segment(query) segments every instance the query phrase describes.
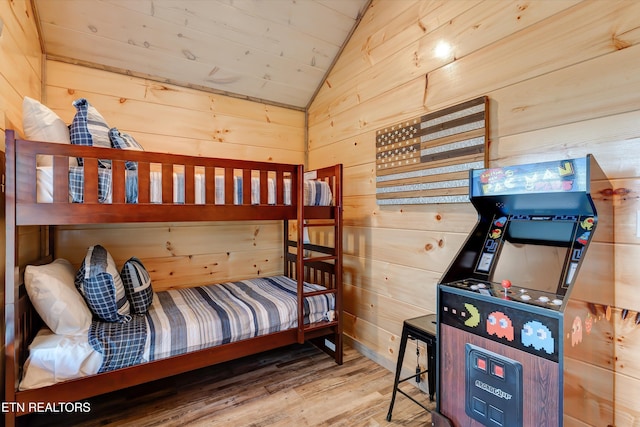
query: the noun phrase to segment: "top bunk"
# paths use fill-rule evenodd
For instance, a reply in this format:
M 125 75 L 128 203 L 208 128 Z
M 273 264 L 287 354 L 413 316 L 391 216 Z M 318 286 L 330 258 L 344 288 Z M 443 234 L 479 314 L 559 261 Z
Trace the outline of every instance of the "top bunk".
M 338 165 L 306 172 L 301 165 L 225 159 L 42 142 L 17 139 L 13 130 L 7 130 L 5 134 L 6 148 L 6 209 L 15 210 L 15 225 L 54 225 L 100 223 L 209 221 L 321 219 L 335 219 L 337 209 L 341 208 L 342 166 Z

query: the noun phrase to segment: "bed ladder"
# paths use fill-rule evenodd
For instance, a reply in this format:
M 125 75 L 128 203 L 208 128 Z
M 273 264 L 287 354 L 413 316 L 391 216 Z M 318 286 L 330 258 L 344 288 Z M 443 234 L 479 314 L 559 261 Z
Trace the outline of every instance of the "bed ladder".
M 306 325 L 299 320 L 298 325 L 298 342 L 310 341 L 334 357 L 337 364 L 342 364 L 342 253 L 342 165 L 338 165 L 317 171 L 319 180 L 326 174 L 332 180 L 333 204 L 329 207 L 303 206 L 303 202 L 298 204 L 297 237 L 296 241 L 288 240 L 286 252 L 290 262 L 286 262 L 286 274 L 298 281 L 298 319 L 304 318 L 304 306 L 302 302 L 305 297 L 328 294 L 333 294 L 335 299 L 335 316 L 331 320 Z M 326 229 L 326 234 L 332 242 L 328 242 L 326 246 L 309 243 L 309 229 Z M 304 292 L 302 280 L 324 286 L 326 290 Z M 288 236 L 288 223 L 285 222 L 285 236 Z M 290 253 L 288 247 L 296 247 L 295 253 Z M 297 200 L 303 200 L 303 195 L 301 190 Z M 291 271 L 293 264 L 295 264 L 295 271 Z M 317 211 L 325 212 L 318 216 Z

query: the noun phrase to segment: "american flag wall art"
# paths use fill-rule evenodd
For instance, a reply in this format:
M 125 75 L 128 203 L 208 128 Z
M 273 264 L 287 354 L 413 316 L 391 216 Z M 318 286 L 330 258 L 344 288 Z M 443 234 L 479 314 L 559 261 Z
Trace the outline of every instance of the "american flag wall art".
M 468 202 L 469 169 L 485 168 L 488 142 L 488 97 L 484 96 L 376 131 L 376 197 L 378 205 L 444 203 Z

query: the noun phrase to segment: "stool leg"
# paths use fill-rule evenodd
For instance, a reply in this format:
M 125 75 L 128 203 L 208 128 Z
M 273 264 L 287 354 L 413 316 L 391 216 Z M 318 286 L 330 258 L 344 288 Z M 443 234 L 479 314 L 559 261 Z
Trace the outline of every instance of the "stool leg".
M 408 332 L 403 325 L 401 340 L 399 348 L 398 357 L 396 368 L 394 386 L 390 405 L 387 416 L 387 421 L 391 421 L 392 413 L 397 390 L 401 372 L 407 342 L 408 338 Z
M 429 397 L 430 401 L 434 400 L 435 387 L 436 377 L 436 359 L 433 346 L 436 344 L 432 343 L 432 344 L 427 346 L 428 368 L 428 381 Z

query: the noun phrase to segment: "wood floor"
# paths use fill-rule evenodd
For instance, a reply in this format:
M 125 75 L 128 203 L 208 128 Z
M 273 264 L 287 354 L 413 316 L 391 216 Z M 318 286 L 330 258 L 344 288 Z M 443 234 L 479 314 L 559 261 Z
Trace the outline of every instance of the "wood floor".
M 249 426 L 254 427 L 345 426 L 430 426 L 431 415 L 402 395 L 397 395 L 391 423 L 386 421 L 393 385 L 393 374 L 347 346 L 345 350 L 344 364 L 340 367 L 328 356 L 311 345 L 295 345 L 272 351 L 100 396 L 89 400 L 90 412 L 82 414 L 35 414 L 19 418 L 18 426 L 187 426 Z M 409 383 L 404 383 L 402 389 L 421 401 L 428 402 L 428 396 Z

